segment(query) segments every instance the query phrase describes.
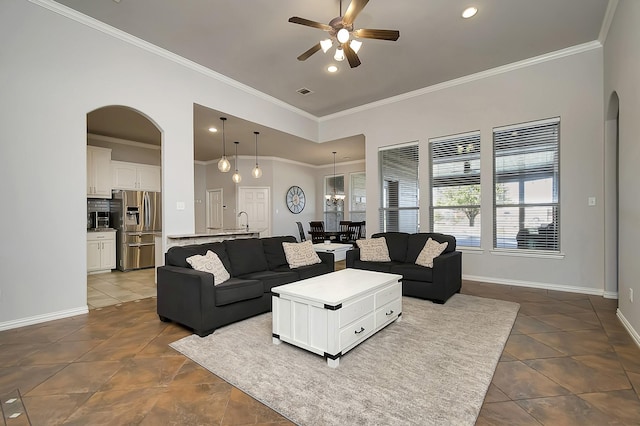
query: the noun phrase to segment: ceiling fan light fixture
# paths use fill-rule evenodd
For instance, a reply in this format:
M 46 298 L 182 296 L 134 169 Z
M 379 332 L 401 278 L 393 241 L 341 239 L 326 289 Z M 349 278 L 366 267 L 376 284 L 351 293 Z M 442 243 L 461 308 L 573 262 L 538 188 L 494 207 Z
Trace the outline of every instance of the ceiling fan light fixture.
M 337 47 L 336 50 L 334 57 L 335 60 L 338 61 L 343 61 L 345 58 L 343 49 L 341 47 Z
M 463 18 L 467 19 L 472 17 L 475 16 L 478 11 L 479 10 L 475 7 L 468 7 L 463 11 L 462 16 Z
M 350 45 L 351 49 L 356 53 L 359 51 L 362 45 L 362 42 L 354 39 L 352 41 L 351 39 Z
M 350 35 L 348 30 L 344 28 L 341 28 L 337 33 L 336 35 L 337 39 L 340 43 L 346 43 L 349 39 Z
M 330 39 L 326 39 L 321 41 L 320 42 L 321 48 L 325 54 L 332 46 L 334 42 Z

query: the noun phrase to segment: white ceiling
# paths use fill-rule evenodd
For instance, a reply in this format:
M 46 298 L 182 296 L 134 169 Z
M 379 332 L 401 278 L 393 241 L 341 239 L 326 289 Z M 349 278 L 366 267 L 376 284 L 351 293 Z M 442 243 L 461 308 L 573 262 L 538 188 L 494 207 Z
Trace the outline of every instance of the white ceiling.
M 363 65 L 350 70 L 346 61 L 336 63 L 330 53 L 318 52 L 302 63 L 296 57 L 326 37 L 326 33 L 320 30 L 287 22 L 294 15 L 326 24 L 339 14 L 339 0 L 234 0 L 123 0 L 117 1 L 57 0 L 62 4 L 197 63 L 318 117 L 324 116 L 415 90 L 598 39 L 609 0 L 371 0 L 355 20 L 354 28 L 396 29 L 401 33 L 398 42 L 364 39 L 359 55 Z M 461 12 L 470 4 L 480 9 L 476 16 L 466 20 L 461 18 Z M 336 74 L 328 74 L 325 67 L 333 63 L 340 67 Z M 303 97 L 295 91 L 304 87 L 314 92 Z M 350 1 L 345 0 L 341 8 L 345 11 Z

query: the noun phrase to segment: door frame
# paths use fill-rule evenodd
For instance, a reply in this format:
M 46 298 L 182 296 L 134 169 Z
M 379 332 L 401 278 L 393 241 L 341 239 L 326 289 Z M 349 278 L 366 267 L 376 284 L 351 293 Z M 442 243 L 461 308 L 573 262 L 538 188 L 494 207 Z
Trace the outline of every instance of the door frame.
M 272 217 L 271 210 L 272 206 L 271 193 L 271 187 L 267 186 L 242 186 L 238 188 L 237 192 L 236 205 L 236 216 L 235 214 L 236 227 L 239 224 L 237 214 L 241 211 L 245 210 L 246 208 L 243 204 L 243 197 L 241 197 L 241 191 L 246 189 L 251 190 L 266 190 L 267 194 L 267 199 L 269 203 L 267 214 L 268 212 L 267 228 L 261 233 L 267 236 L 271 236 L 272 226 Z

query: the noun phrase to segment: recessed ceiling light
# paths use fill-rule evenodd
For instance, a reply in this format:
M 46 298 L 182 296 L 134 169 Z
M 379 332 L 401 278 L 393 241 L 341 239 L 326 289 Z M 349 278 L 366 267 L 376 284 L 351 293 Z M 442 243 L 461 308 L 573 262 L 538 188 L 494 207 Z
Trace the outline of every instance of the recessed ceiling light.
M 331 73 L 333 73 L 337 72 L 338 69 L 337 66 L 333 65 L 329 65 L 331 66 L 328 66 L 327 71 Z
M 217 128 L 213 127 L 211 127 L 208 129 L 210 132 L 215 132 L 213 133 L 217 132 Z
M 463 18 L 467 19 L 473 17 L 478 11 L 479 10 L 475 7 L 469 7 L 463 11 L 462 16 Z

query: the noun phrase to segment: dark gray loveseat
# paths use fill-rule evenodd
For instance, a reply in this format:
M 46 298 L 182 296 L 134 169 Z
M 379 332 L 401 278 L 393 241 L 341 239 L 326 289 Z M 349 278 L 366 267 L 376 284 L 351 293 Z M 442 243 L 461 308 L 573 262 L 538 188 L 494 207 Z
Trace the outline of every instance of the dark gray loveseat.
M 242 239 L 170 248 L 165 255 L 165 266 L 158 267 L 157 276 L 157 313 L 162 321 L 173 321 L 193 329 L 202 338 L 222 326 L 260 314 L 271 310 L 271 288 L 334 271 L 334 257 L 332 253 L 318 253 L 322 263 L 292 269 L 288 266 L 282 242 L 297 242 L 294 236 L 284 236 L 259 239 Z M 213 274 L 196 271 L 185 261 L 189 257 L 197 254 L 205 255 L 208 249 L 216 253 L 231 276 L 231 279 L 215 287 Z
M 422 233 L 410 234 L 401 232 L 373 233 L 372 238 L 385 237 L 391 262 L 367 262 L 360 260 L 360 250 L 356 248 L 347 252 L 346 267 L 399 274 L 403 276 L 402 285 L 404 295 L 430 300 L 443 304 L 454 294 L 460 291 L 461 287 L 462 253 L 456 250 L 456 241 L 454 236 L 437 233 Z M 448 246 L 442 254 L 434 259 L 433 268 L 429 268 L 414 264 L 429 237 L 440 243 L 448 242 Z

